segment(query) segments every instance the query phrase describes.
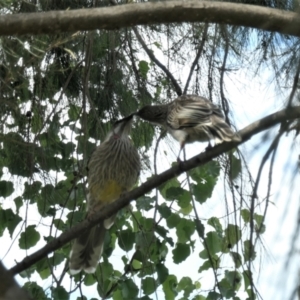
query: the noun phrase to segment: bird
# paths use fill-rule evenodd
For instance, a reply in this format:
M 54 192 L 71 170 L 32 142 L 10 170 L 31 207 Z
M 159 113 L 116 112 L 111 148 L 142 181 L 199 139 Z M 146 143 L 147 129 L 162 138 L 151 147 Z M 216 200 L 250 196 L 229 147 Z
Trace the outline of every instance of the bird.
M 240 135 L 232 130 L 232 129 L 226 122 L 220 108 L 207 99 L 197 95 L 181 95 L 170 103 L 159 105 L 146 105 L 133 114 L 139 117 L 154 124 L 160 125 L 168 131 L 180 144 L 180 150 L 177 159 L 179 161 L 180 154 L 186 143 L 192 143 L 196 141 L 202 142 L 206 141 L 210 142 L 208 147 L 211 147 L 210 140 L 215 140 L 215 144 L 233 141 L 237 142 L 241 141 Z
M 136 183 L 138 179 L 141 167 L 140 157 L 137 150 L 129 136 L 132 126 L 133 114 L 121 120 L 116 122 L 101 144 L 95 150 L 92 154 L 88 164 L 88 184 L 87 207 L 87 218 L 100 210 L 106 205 L 115 201 L 124 193 L 131 189 Z M 77 238 L 76 238 L 71 250 L 69 264 L 70 274 L 74 275 L 83 270 L 87 273 L 94 273 L 102 254 L 104 240 L 106 232 L 115 222 L 116 214 L 87 230 Z

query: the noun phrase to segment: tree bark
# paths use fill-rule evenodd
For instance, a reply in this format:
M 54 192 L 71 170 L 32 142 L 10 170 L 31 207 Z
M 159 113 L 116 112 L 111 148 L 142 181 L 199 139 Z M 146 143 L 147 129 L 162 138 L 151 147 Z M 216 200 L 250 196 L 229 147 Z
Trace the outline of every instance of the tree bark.
M 0 36 L 8 35 L 41 34 L 54 34 L 62 32 L 74 32 L 84 30 L 107 29 L 118 29 L 122 27 L 129 27 L 137 25 L 162 24 L 178 22 L 205 22 L 243 26 L 291 35 L 300 37 L 300 15 L 297 13 L 252 5 L 217 2 L 195 1 L 165 1 L 163 2 L 153 2 L 134 4 L 126 4 L 117 6 L 101 8 L 71 10 L 67 11 L 52 11 L 40 13 L 25 13 L 10 15 L 2 15 L 0 18 Z
M 32 299 L 30 298 L 25 290 L 21 289 L 14 279 L 12 274 L 11 272 L 6 270 L 1 261 L 0 260 L 0 300 L 28 300 Z

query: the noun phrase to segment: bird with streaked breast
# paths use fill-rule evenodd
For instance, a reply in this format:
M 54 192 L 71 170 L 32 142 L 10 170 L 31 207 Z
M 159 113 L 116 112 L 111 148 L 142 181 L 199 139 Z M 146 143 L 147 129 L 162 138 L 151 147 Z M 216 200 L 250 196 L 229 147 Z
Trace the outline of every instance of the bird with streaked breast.
M 133 115 L 131 115 L 115 123 L 112 129 L 107 135 L 104 141 L 93 152 L 88 164 L 88 185 L 87 206 L 88 216 L 101 210 L 104 206 L 117 200 L 122 194 L 128 191 L 134 186 L 138 179 L 141 167 L 140 158 L 138 152 L 129 136 L 131 130 Z M 102 254 L 104 240 L 106 232 L 115 222 L 116 214 L 87 230 L 76 239 L 73 245 L 70 255 L 69 268 L 72 275 L 76 274 L 83 270 L 87 273 L 91 273 L 95 272 L 98 262 Z
M 195 95 L 184 95 L 177 98 L 173 101 L 167 104 L 150 106 L 150 105 L 145 106 L 134 114 L 149 122 L 163 126 L 180 144 L 180 150 L 178 156 L 178 161 L 182 149 L 186 143 L 192 143 L 196 141 L 208 141 L 210 147 L 210 140 L 214 139 L 216 144 L 223 142 L 228 142 L 233 141 L 238 142 L 242 140 L 238 133 L 234 132 L 230 126 L 226 122 L 224 116 L 219 108 L 210 101 L 203 97 Z

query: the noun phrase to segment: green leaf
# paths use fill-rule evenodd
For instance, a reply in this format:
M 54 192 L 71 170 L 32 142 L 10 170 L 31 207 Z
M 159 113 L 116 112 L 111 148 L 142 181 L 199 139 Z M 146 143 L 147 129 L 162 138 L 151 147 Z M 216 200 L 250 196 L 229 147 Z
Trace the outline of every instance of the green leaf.
M 143 279 L 142 280 L 142 289 L 145 295 L 150 295 L 156 291 L 157 287 L 157 285 L 155 279 L 152 277 L 147 277 Z
M 216 292 L 212 291 L 211 290 L 208 294 L 207 299 L 205 300 L 218 300 L 222 298 L 220 294 Z
M 69 299 L 69 295 L 64 288 L 65 287 L 60 286 L 59 287 L 53 288 L 52 289 L 52 299 L 55 300 L 67 300 Z
M 172 179 L 161 185 L 159 188 L 160 193 L 164 199 L 169 200 L 174 200 L 176 197 L 175 191 L 177 191 L 172 188 L 175 188 L 180 187 L 180 184 L 177 178 L 172 178 Z M 170 197 L 172 198 L 168 198 L 168 196 Z M 171 189 L 170 190 L 170 191 L 167 190 Z
M 203 271 L 208 270 L 211 268 L 215 269 L 215 270 L 219 268 L 220 262 L 220 260 L 218 256 L 214 255 L 210 255 L 210 259 L 209 259 L 205 261 L 204 262 L 200 267 L 198 271 L 199 273 Z
M 42 279 L 44 279 L 42 280 L 46 279 L 52 274 L 50 269 L 49 267 L 44 269 L 40 271 L 39 270 L 39 274 L 41 278 Z
M 184 189 L 181 189 L 180 194 L 179 192 L 177 196 L 178 202 L 179 207 L 183 209 L 189 206 L 190 206 L 191 202 L 191 193 L 188 191 Z
M 204 239 L 205 228 L 200 219 L 196 219 L 195 221 L 196 227 L 197 232 L 200 238 Z
M 141 76 L 145 79 L 147 78 L 147 74 L 150 68 L 149 67 L 148 62 L 147 62 L 143 60 L 142 60 L 140 61 L 139 62 L 139 70 L 141 74 Z
M 167 218 L 166 222 L 167 220 L 167 224 L 170 229 L 175 228 L 179 223 L 181 219 L 179 215 L 175 213 L 171 213 L 171 215 Z
M 11 209 L 8 209 L 4 210 L 0 209 L 0 221 L 1 219 L 0 226 L 0 236 L 2 235 L 6 227 L 8 229 L 10 236 L 11 238 L 12 236 L 14 231 L 17 226 L 22 220 L 22 218 L 18 215 L 14 213 Z
M 89 141 L 83 136 L 77 136 L 75 139 L 78 141 L 77 146 L 77 153 L 80 154 L 86 153 L 91 154 L 95 149 L 96 145 L 93 143 Z
M 207 300 L 207 298 L 201 295 L 197 295 L 191 300 Z
M 207 221 L 207 225 L 208 224 L 213 227 L 216 231 L 219 237 L 221 238 L 223 233 L 222 225 L 221 224 L 218 218 L 214 217 L 212 217 Z
M 9 196 L 13 193 L 14 189 L 13 187 L 13 183 L 9 181 L 2 180 L 1 182 L 0 180 L 0 197 L 4 197 L 5 198 Z
M 248 296 L 247 300 L 253 300 L 257 299 L 256 295 L 253 289 L 250 289 L 246 290 L 246 291 L 249 297 Z
M 196 289 L 200 289 L 201 287 L 201 283 L 198 281 L 195 282 L 195 287 Z M 201 295 L 201 297 L 202 297 L 202 296 Z
M 42 130 L 44 122 L 43 116 L 37 112 L 36 114 L 34 111 L 34 117 L 32 118 L 31 125 L 31 129 L 32 133 L 38 133 Z
M 248 270 L 244 270 L 242 274 L 243 275 L 245 290 L 248 289 L 249 285 L 250 287 L 251 282 L 251 278 L 252 274 L 251 276 L 252 273 Z
M 64 222 L 62 219 L 55 219 L 54 218 L 53 223 L 57 229 L 63 231 L 67 229 L 68 227 Z
M 19 275 L 23 278 L 25 278 L 30 279 L 31 275 L 36 271 L 36 265 L 33 265 L 29 267 L 25 270 L 19 273 Z
M 75 224 L 76 224 L 82 221 L 84 218 L 86 214 L 85 212 L 81 211 L 72 211 L 74 212 L 70 212 L 67 216 L 67 220 L 66 224 L 72 226 Z
M 49 300 L 46 295 L 42 287 L 41 287 L 35 282 L 31 282 L 29 281 L 24 284 L 23 288 L 28 291 L 29 295 L 32 298 L 30 299 L 48 300 Z
M 264 216 L 262 215 L 260 215 L 256 213 L 254 213 L 254 219 L 257 225 L 257 227 L 263 226 L 262 225 L 264 220 Z
M 24 187 L 25 187 L 23 195 L 24 199 L 32 200 L 29 202 L 31 203 L 35 203 L 34 199 L 37 195 L 41 188 L 42 184 L 40 181 L 35 181 L 31 184 L 27 184 L 29 183 L 25 182 Z
M 29 225 L 25 230 L 25 232 L 22 232 L 20 236 L 19 243 L 20 248 L 23 249 L 28 249 L 36 245 L 37 243 L 40 239 L 40 234 L 35 229 L 36 226 L 34 225 Z
M 133 259 L 132 262 L 132 266 L 133 270 L 140 270 L 142 267 L 143 266 L 141 262 L 135 259 Z
M 184 295 L 185 299 L 189 299 L 188 298 L 192 292 L 195 288 L 195 286 L 192 281 L 189 277 L 183 277 L 179 282 L 177 288 L 178 291 L 184 291 Z
M 250 261 L 250 260 L 253 261 L 255 259 L 256 255 L 256 251 L 254 250 L 254 246 L 252 244 L 249 240 L 248 240 L 244 241 L 244 243 L 243 254 L 245 262 Z
M 38 211 L 42 217 L 46 217 L 50 209 L 51 205 L 50 201 L 47 201 L 50 199 L 45 198 L 42 196 L 38 196 L 36 200 L 37 200 L 37 205 Z
M 156 238 L 154 235 L 153 231 L 145 232 L 140 231 L 135 234 L 135 238 L 136 246 L 139 250 L 146 254 L 148 253 L 149 249 L 150 246 L 155 242 Z
M 158 263 L 156 266 L 157 275 L 158 279 L 158 282 L 161 284 L 163 284 L 167 278 L 169 274 L 169 270 L 166 268 L 164 264 Z
M 195 168 L 190 171 L 189 170 L 189 174 L 193 180 L 197 182 L 201 182 L 203 180 L 208 180 L 206 179 L 210 177 L 214 178 L 218 178 L 218 177 L 220 173 L 220 165 L 218 161 L 213 160 L 202 166 Z
M 43 259 L 39 261 L 35 264 L 35 268 L 36 270 L 39 274 L 42 279 L 44 279 L 48 278 L 51 274 L 51 270 L 48 263 L 47 258 L 43 258 Z
M 53 266 L 53 267 L 58 265 L 63 262 L 66 258 L 64 254 L 63 253 L 55 252 L 52 257 L 48 257 L 50 258 L 48 259 L 51 266 Z
M 184 244 L 178 243 L 175 248 L 176 249 L 172 250 L 173 255 L 173 259 L 174 263 L 178 264 L 184 261 L 190 254 L 190 246 L 186 244 Z
M 224 277 L 219 283 L 218 285 L 221 295 L 227 299 L 233 299 L 234 295 L 235 297 L 235 292 L 233 287 L 230 284 Z
M 232 258 L 235 265 L 235 268 L 239 268 L 242 264 L 242 258 L 240 254 L 236 252 L 232 252 L 231 250 L 230 254 Z
M 123 300 L 122 294 L 120 289 L 118 289 L 114 291 L 113 294 L 113 300 Z M 77 299 L 80 300 L 82 299 Z
M 226 279 L 229 283 L 232 288 L 233 286 L 236 291 L 239 290 L 239 289 L 241 285 L 242 277 L 240 273 L 236 271 L 230 271 L 226 270 L 225 273 L 225 277 Z
M 124 251 L 128 251 L 132 249 L 135 241 L 135 233 L 131 232 L 133 231 L 129 229 L 127 230 L 123 230 L 118 233 L 118 244 L 122 250 L 123 249 Z
M 174 300 L 178 293 L 176 290 L 177 286 L 177 278 L 173 275 L 168 275 L 168 276 L 164 283 L 163 284 L 163 290 L 165 295 L 164 299 L 173 300 Z
M 212 193 L 216 184 L 220 172 L 220 168 L 219 163 L 215 161 L 211 161 L 205 165 L 194 169 L 189 172 L 192 178 L 198 184 L 192 184 L 192 191 L 194 195 L 196 200 L 202 204 L 203 203 L 209 198 L 212 196 Z
M 143 210 L 148 211 L 154 207 L 155 199 L 155 197 L 143 196 L 139 198 L 138 198 L 136 202 L 136 206 L 138 210 Z
M 122 295 L 123 298 L 121 299 L 127 300 L 131 300 L 136 298 L 134 297 L 137 297 L 139 290 L 135 283 L 134 283 L 132 279 L 127 279 L 120 284 L 120 288 Z
M 241 238 L 241 232 L 240 228 L 236 225 L 230 224 L 229 223 L 227 227 L 225 230 L 225 243 L 226 247 L 230 249 L 235 245 L 237 244 L 237 243 Z
M 203 259 L 208 259 L 209 257 L 209 255 L 206 249 L 203 250 L 199 253 L 199 257 Z
M 216 232 L 208 232 L 205 239 L 207 250 L 210 254 L 215 254 L 221 251 L 221 240 Z
M 242 209 L 241 211 L 241 215 L 245 223 L 249 223 L 250 221 L 250 213 L 248 209 Z
M 172 213 L 170 208 L 165 204 L 167 203 L 163 203 L 163 204 L 158 206 L 158 210 L 161 216 L 166 219 L 170 217 L 171 213 Z
M 159 225 L 157 225 L 155 226 L 155 230 L 162 238 L 163 236 L 163 239 L 171 245 L 175 244 L 173 243 L 173 239 L 168 236 L 169 231 L 164 227 Z
M 85 274 L 84 279 L 83 281 L 86 286 L 91 286 L 97 282 L 97 279 L 95 275 L 93 274 Z
M 225 270 L 225 278 L 224 278 L 219 282 L 218 286 L 222 295 L 227 299 L 235 299 L 236 291 L 238 291 L 241 285 L 241 281 L 242 277 L 241 276 L 238 272 Z
M 162 49 L 162 47 L 160 43 L 156 41 L 153 43 L 157 48 Z
M 16 211 L 17 209 L 16 213 L 19 214 L 19 211 L 23 204 L 23 200 L 22 197 L 18 196 L 20 197 L 16 197 L 14 200 L 16 207 Z
M 60 149 L 61 154 L 64 159 L 69 158 L 74 151 L 76 147 L 76 145 L 74 143 L 70 142 L 65 143 L 61 142 L 59 143 Z
M 183 213 L 181 214 L 188 216 L 186 215 L 190 215 L 191 211 L 192 213 L 193 207 L 191 204 L 189 204 L 185 207 L 180 209 L 180 213 Z
M 231 156 L 230 154 L 230 169 L 229 176 L 231 180 L 233 180 L 237 178 L 237 177 L 241 172 L 242 166 L 241 161 L 240 159 L 236 157 L 232 154 Z
M 185 243 L 189 241 L 190 241 L 192 235 L 195 231 L 195 222 L 187 219 L 182 218 L 176 227 L 176 231 L 178 238 L 178 242 L 181 243 Z
M 100 282 L 102 282 L 106 281 L 111 278 L 112 274 L 114 273 L 114 269 L 111 263 L 110 264 L 107 260 L 102 262 L 101 261 L 100 265 L 101 266 L 96 269 L 96 278 L 100 278 L 101 279 Z

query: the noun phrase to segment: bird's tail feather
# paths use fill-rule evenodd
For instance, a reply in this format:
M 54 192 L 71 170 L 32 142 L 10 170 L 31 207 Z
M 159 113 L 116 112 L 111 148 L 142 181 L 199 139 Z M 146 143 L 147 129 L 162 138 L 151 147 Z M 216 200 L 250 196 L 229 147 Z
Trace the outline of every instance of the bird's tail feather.
M 230 126 L 223 120 L 222 119 L 220 120 L 215 120 L 215 122 L 213 122 L 212 126 L 210 129 L 215 137 L 217 137 L 218 140 L 227 142 L 234 141 L 238 142 L 242 140 L 241 139 L 240 135 L 236 132 L 234 132 Z
M 82 233 L 75 241 L 73 245 L 72 250 L 70 254 L 70 262 L 69 260 L 70 273 L 73 275 L 79 273 L 82 269 L 87 273 L 92 273 L 96 271 L 97 264 L 100 259 L 103 250 L 103 246 L 105 235 L 107 229 L 103 225 L 103 221 L 101 223 L 91 229 L 89 229 Z

